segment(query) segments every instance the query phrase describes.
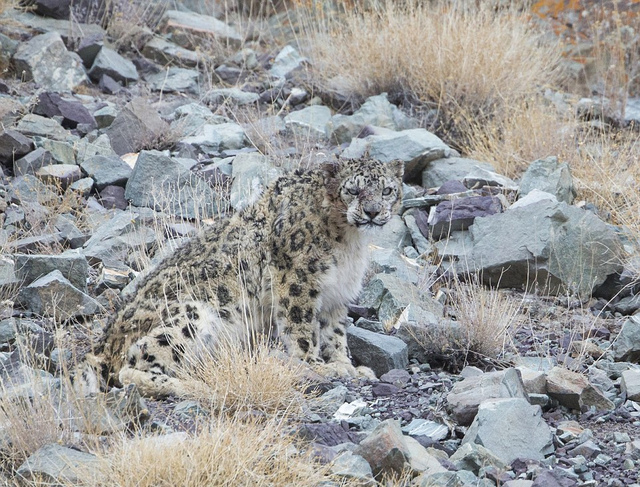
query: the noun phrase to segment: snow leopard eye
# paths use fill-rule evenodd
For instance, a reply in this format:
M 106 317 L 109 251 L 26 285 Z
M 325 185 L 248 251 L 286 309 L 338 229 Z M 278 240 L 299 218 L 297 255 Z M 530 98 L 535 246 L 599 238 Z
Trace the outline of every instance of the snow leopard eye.
M 353 187 L 348 189 L 348 193 L 355 196 L 356 195 L 358 195 L 360 191 L 360 189 L 356 187 Z
M 383 196 L 387 196 L 391 194 L 392 192 L 392 188 L 390 187 L 386 187 L 382 192 Z

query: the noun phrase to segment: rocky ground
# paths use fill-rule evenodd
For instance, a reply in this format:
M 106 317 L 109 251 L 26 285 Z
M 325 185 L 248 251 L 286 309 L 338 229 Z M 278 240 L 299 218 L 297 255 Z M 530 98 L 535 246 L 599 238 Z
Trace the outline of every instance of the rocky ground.
M 625 228 L 608 224 L 590 202 L 577 202 L 570 168 L 553 156 L 534 161 L 517 182 L 497 173 L 489 163 L 465 158 L 380 93 L 349 112 L 334 109 L 335 96 L 312 90 L 309 61 L 291 45 L 271 49 L 248 41 L 233 26 L 198 13 L 166 10 L 154 31 L 138 29 L 117 49 L 99 25 L 70 23 L 45 1 L 36 13 L 10 12 L 0 22 L 0 55 L 10 68 L 0 85 L 0 157 L 2 181 L 0 185 L 0 341 L 5 401 L 24 394 L 32 400 L 44 390 L 63 390 L 59 369 L 89 347 L 120 294 L 130 292 L 132 279 L 156 257 L 194 234 L 202 223 L 252 204 L 264 185 L 288 169 L 339 156 L 406 161 L 403 212 L 387 225 L 372 249 L 371 271 L 359 302 L 350 309 L 349 345 L 355 362 L 371 367 L 380 379 L 320 381 L 324 393 L 307 402 L 303 418 L 292 426 L 337 476 L 372 486 L 386 474 L 407 474 L 397 485 L 619 486 L 639 484 L 640 453 L 640 297 L 633 265 L 637 242 Z M 132 388 L 107 394 L 107 410 L 86 402 L 94 426 L 103 436 L 141 421 L 161 432 L 192 431 L 200 408 L 193 401 L 140 399 Z M 42 476 L 53 481 L 70 476 L 67 463 L 92 464 L 93 454 L 71 441 L 43 446 L 14 471 L 8 464 L 0 468 L 8 483 Z M 226 45 L 225 60 L 209 59 L 196 45 L 212 38 Z M 574 110 L 594 107 L 585 99 Z M 489 291 L 478 281 L 504 290 Z

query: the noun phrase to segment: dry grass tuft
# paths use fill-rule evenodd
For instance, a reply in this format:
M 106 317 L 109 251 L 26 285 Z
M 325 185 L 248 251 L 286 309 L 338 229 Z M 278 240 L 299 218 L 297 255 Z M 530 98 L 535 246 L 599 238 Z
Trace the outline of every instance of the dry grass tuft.
M 304 379 L 305 365 L 276 353 L 266 344 L 257 345 L 249 350 L 235 344 L 225 343 L 213 354 L 205 353 L 199 357 L 189 357 L 182 378 L 187 386 L 189 395 L 203 404 L 210 404 L 213 409 L 230 414 L 258 414 L 262 416 L 272 416 L 295 415 L 301 411 L 303 399 L 303 391 L 308 384 Z
M 561 55 L 558 46 L 543 43 L 543 36 L 530 25 L 522 12 L 515 9 L 507 9 L 497 12 L 486 5 L 473 8 L 406 0 L 402 2 L 383 2 L 383 7 L 362 13 L 357 9 L 347 14 L 342 22 L 315 23 L 309 19 L 310 53 L 318 80 L 325 88 L 346 94 L 357 100 L 386 91 L 392 99 L 410 99 L 433 104 L 439 111 L 439 118 L 444 130 L 459 134 L 468 118 L 491 119 L 507 107 L 515 106 L 518 101 L 538 91 L 542 83 L 552 83 L 560 77 L 558 65 Z
M 186 436 L 164 439 L 151 437 L 133 440 L 124 438 L 110 453 L 101 457 L 101 470 L 104 478 L 103 487 L 112 487 L 201 486 L 239 486 L 243 485 L 262 486 L 317 486 L 327 479 L 322 469 L 312 461 L 309 455 L 300 453 L 292 437 L 282 434 L 283 424 L 273 421 L 263 423 L 231 421 L 224 419 L 215 419 L 205 432 L 194 436 Z

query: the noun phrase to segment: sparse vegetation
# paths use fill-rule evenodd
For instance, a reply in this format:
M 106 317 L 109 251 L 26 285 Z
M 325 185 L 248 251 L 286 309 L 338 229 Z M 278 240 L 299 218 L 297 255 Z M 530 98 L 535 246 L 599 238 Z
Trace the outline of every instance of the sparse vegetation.
M 467 157 L 492 163 L 498 172 L 517 180 L 532 161 L 554 154 L 569 164 L 578 192 L 578 200 L 612 224 L 624 225 L 627 246 L 640 245 L 640 167 L 637 163 L 640 138 L 636 127 L 623 124 L 629 96 L 638 92 L 638 19 L 614 9 L 611 19 L 592 25 L 593 48 L 587 59 L 579 55 L 577 43 L 562 31 L 557 40 L 534 17 L 562 19 L 562 2 L 541 1 L 496 8 L 495 2 L 477 2 L 398 0 L 350 2 L 340 15 L 326 15 L 336 11 L 336 2 L 228 0 L 223 13 L 243 29 L 251 24 L 260 33 L 244 44 L 266 52 L 267 15 L 286 12 L 288 21 L 301 19 L 302 29 L 295 30 L 299 47 L 311 61 L 307 86 L 310 96 L 340 93 L 349 101 L 339 109 L 357 108 L 366 97 L 386 92 L 391 100 Z M 229 343 L 216 354 L 190 357 L 184 376 L 192 399 L 206 409 L 188 432 L 160 439 L 139 425 L 102 443 L 82 444 L 98 456 L 104 487 L 176 485 L 317 486 L 329 478 L 327 466 L 321 466 L 291 433 L 291 426 L 304 412 L 307 367 L 287 359 L 262 344 L 249 351 Z M 549 353 L 550 343 L 566 334 L 576 367 L 590 362 L 588 340 L 599 321 L 587 304 L 570 295 L 543 304 L 530 304 L 537 296 L 487 288 L 476 280 L 447 279 L 432 275 L 425 291 L 444 290 L 448 315 L 455 318 L 455 326 L 430 329 L 417 338 L 429 353 L 455 363 L 456 370 L 467 364 L 499 365 L 501 360 L 519 352 L 514 344 L 517 333 L 543 329 L 543 339 L 533 341 L 531 352 L 542 358 Z M 5 382 L 0 390 L 0 472 L 12 472 L 40 446 L 58 442 L 73 444 L 84 433 L 98 433 L 73 412 L 73 398 L 63 396 L 43 378 L 33 375 L 29 387 L 41 393 L 17 399 L 6 393 L 13 385 Z M 220 104 L 215 113 L 230 117 L 245 127 L 252 142 L 261 152 L 277 158 L 288 148 L 296 155 L 277 165 L 307 167 L 333 150 L 310 137 L 288 135 L 288 139 L 255 123 L 268 115 L 283 114 L 292 108 L 285 101 L 268 109 Z M 39 194 L 37 204 L 12 228 L 7 241 L 0 241 L 0 253 L 12 253 L 14 240 L 51 233 L 58 216 L 69 213 L 80 228 L 90 228 L 91 218 L 79 194 L 57 188 L 57 192 Z M 132 25 L 156 26 L 166 4 L 107 2 L 104 9 L 86 11 L 82 20 L 103 23 L 121 51 L 140 50 Z M 143 239 L 131 243 L 127 264 L 139 271 L 148 268 L 154 256 L 175 247 L 171 226 L 184 220 L 164 211 L 176 194 L 151 194 L 156 204 L 153 227 L 158 237 L 152 247 Z M 194 41 L 203 55 L 201 71 L 208 87 L 222 84 L 214 69 L 238 49 L 213 40 Z M 588 95 L 608 108 L 579 114 L 574 109 L 579 98 Z M 0 288 L 0 318 L 4 319 L 18 288 Z M 228 180 L 215 182 L 218 213 L 228 206 Z M 151 143 L 149 148 L 172 148 L 178 136 L 169 132 Z M 40 245 L 31 252 L 59 254 L 65 247 L 56 243 Z M 86 323 L 73 325 L 77 334 L 85 326 L 89 342 L 98 331 Z M 640 260 L 625 263 L 640 281 Z M 208 223 L 201 213 L 189 222 L 197 229 Z M 409 485 L 408 473 L 401 479 L 389 479 L 385 485 Z M 12 0 L 0 0 L 0 14 L 16 5 Z M 579 66 L 577 74 L 565 71 L 568 57 Z M 263 79 L 249 77 L 249 84 L 269 83 Z M 559 22 L 551 24 L 556 32 L 566 28 Z M 283 45 L 291 39 L 276 39 L 272 45 Z

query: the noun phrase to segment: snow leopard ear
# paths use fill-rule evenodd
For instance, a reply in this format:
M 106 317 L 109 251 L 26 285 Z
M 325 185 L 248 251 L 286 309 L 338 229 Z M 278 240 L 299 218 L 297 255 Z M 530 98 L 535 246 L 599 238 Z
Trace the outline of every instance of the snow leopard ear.
M 324 172 L 327 178 L 334 178 L 340 170 L 342 164 L 338 161 L 325 161 L 320 164 L 320 169 Z
M 405 165 L 404 161 L 400 160 L 395 160 L 388 163 L 391 173 L 395 175 L 398 179 L 402 180 L 403 178 L 404 173 Z

